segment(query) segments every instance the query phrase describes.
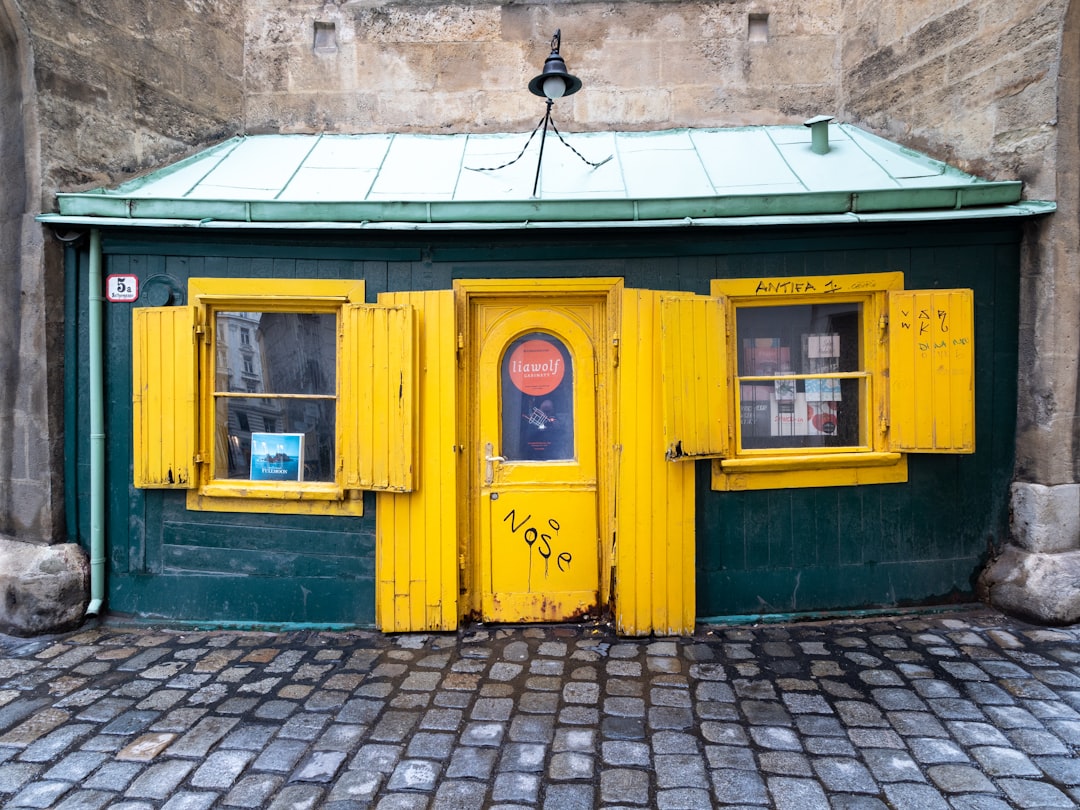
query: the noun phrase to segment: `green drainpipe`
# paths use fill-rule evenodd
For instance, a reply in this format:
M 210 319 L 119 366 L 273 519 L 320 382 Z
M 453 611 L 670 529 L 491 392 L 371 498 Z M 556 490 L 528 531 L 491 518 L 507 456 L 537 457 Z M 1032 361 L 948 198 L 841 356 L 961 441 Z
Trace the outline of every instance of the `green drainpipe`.
M 103 295 L 101 237 L 98 228 L 90 231 L 90 247 L 88 281 L 89 346 L 90 444 L 90 601 L 86 611 L 87 615 L 101 615 L 105 594 L 104 483 L 104 456 L 105 452 L 102 325 Z
M 76 361 L 79 349 L 77 320 L 79 311 L 78 305 L 79 285 L 79 251 L 71 241 L 65 244 L 64 277 L 65 294 L 64 321 L 65 356 L 64 373 L 64 433 L 65 439 L 64 486 L 66 534 L 69 541 L 78 538 L 78 509 L 79 501 L 76 485 L 78 478 L 78 468 L 75 449 L 78 433 L 78 365 Z

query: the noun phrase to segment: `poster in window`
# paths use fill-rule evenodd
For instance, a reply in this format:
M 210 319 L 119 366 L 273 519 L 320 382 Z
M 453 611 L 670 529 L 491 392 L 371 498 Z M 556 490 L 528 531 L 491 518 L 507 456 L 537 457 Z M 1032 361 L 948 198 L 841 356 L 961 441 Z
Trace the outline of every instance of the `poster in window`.
M 825 333 L 823 334 L 803 334 L 802 338 L 804 359 L 803 373 L 821 373 L 835 372 L 840 370 L 840 335 L 836 333 Z
M 806 399 L 804 393 L 797 393 L 789 400 L 781 400 L 774 396 L 770 402 L 771 410 L 771 436 L 776 437 L 809 436 L 809 430 Z
M 806 398 L 807 402 L 837 402 L 842 400 L 840 380 L 835 378 L 812 378 L 804 381 Z
M 837 432 L 838 405 L 836 401 L 807 401 L 807 435 L 814 436 L 835 436 Z
M 791 372 L 791 355 L 790 348 L 781 344 L 780 338 L 753 338 L 743 340 L 743 366 L 747 375 L 754 376 L 768 376 Z
M 774 399 L 774 389 L 772 385 L 752 384 L 747 383 L 740 386 L 740 407 L 743 436 L 771 436 L 770 426 L 771 422 L 771 403 Z
M 293 481 L 298 482 L 303 480 L 303 455 L 304 433 L 251 433 L 251 462 L 250 479 L 257 481 Z
M 502 363 L 502 455 L 509 460 L 544 460 L 569 459 L 573 457 L 573 367 L 571 354 L 561 339 L 547 333 L 533 332 L 520 337 L 509 346 Z

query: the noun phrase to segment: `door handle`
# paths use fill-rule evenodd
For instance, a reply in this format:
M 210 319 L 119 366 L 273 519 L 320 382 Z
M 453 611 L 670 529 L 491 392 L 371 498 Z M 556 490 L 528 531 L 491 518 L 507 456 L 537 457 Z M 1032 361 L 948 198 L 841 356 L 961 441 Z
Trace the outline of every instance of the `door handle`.
M 503 456 L 492 455 L 494 451 L 492 442 L 488 442 L 485 446 L 485 470 L 484 483 L 489 486 L 493 483 L 494 477 L 494 462 L 502 462 L 506 460 Z

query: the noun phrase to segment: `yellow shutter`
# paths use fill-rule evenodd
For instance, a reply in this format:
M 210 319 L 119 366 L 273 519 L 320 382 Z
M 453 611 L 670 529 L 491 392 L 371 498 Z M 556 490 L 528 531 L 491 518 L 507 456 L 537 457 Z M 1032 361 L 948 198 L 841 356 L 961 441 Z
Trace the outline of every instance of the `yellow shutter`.
M 414 318 L 412 308 L 351 304 L 343 307 L 341 395 L 343 460 L 346 489 L 409 491 L 413 488 L 414 449 L 414 381 L 413 376 Z
M 620 447 L 616 482 L 615 593 L 616 629 L 624 635 L 683 635 L 693 633 L 695 619 L 695 464 L 670 464 L 664 458 L 663 401 L 660 380 L 662 361 L 660 345 L 660 292 L 627 289 L 622 300 L 620 354 L 618 373 L 616 447 Z
M 725 341 L 725 314 L 723 298 L 689 295 L 661 295 L 660 311 L 662 362 L 663 414 L 665 455 L 670 460 L 689 459 L 724 456 L 728 451 L 729 420 L 727 355 Z
M 417 321 L 415 360 L 417 384 L 417 468 L 413 493 L 379 492 L 376 497 L 376 620 L 383 632 L 447 631 L 456 629 L 459 617 L 458 542 L 457 517 L 458 507 L 457 466 L 458 462 L 455 318 L 452 290 L 380 294 L 379 302 L 414 307 Z
M 948 290 L 898 291 L 889 292 L 889 441 L 891 450 L 905 452 L 974 453 L 974 368 L 973 291 L 966 289 Z
M 132 310 L 132 337 L 134 486 L 142 488 L 186 489 L 195 486 L 194 473 L 196 402 L 196 374 L 194 326 L 194 307 L 161 307 L 157 308 L 136 308 Z

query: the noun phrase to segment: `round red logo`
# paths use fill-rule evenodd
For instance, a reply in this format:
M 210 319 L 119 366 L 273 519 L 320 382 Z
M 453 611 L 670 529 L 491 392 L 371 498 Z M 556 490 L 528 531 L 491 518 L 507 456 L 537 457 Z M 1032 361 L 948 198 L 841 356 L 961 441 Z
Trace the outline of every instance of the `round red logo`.
M 565 361 L 559 349 L 551 343 L 543 340 L 533 339 L 522 343 L 515 348 L 508 361 L 510 379 L 517 388 L 525 394 L 538 396 L 550 393 L 562 382 L 565 374 Z

